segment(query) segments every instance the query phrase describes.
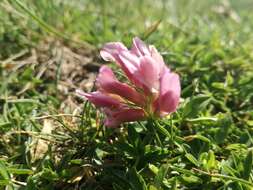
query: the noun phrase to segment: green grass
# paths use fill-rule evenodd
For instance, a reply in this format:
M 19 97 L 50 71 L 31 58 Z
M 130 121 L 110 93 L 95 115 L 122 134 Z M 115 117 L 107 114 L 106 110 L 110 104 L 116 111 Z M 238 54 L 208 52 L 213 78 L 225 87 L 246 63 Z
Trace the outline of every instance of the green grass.
M 210 0 L 206 1 L 188 0 L 153 1 L 149 0 L 122 0 L 117 3 L 113 0 L 78 0 L 74 1 L 60 0 L 22 0 L 2 0 L 0 4 L 0 120 L 0 189 L 52 189 L 119 190 L 201 189 L 248 190 L 253 189 L 253 59 L 253 14 L 251 10 L 253 3 L 249 0 L 231 0 L 227 6 L 226 1 Z M 130 46 L 133 36 L 138 36 L 157 47 L 170 67 L 181 75 L 182 93 L 182 101 L 177 112 L 170 117 L 157 121 L 126 124 L 120 129 L 107 129 L 101 123 L 103 118 L 92 105 L 77 98 L 72 87 L 64 95 L 61 83 L 64 79 L 64 71 L 62 66 L 66 58 L 61 52 L 63 47 L 68 48 L 72 51 L 72 57 L 76 54 L 93 60 L 97 64 L 104 64 L 99 58 L 98 50 L 105 43 L 111 41 L 122 41 Z M 155 127 L 156 133 L 149 131 Z M 47 75 L 51 71 L 51 78 Z

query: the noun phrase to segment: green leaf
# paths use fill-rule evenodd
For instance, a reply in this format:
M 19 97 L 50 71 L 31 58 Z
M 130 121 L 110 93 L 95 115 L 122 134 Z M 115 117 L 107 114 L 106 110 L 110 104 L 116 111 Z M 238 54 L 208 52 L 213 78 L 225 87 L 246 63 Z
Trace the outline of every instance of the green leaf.
M 50 169 L 46 168 L 45 167 L 41 176 L 42 177 L 45 179 L 52 181 L 53 180 L 58 180 L 59 178 L 58 173 L 57 173 L 54 171 Z
M 158 190 L 154 185 L 150 185 L 148 189 L 149 190 Z
M 156 176 L 158 174 L 159 170 L 155 165 L 151 164 L 149 164 L 149 168 Z
M 249 125 L 251 127 L 253 127 L 253 120 L 248 120 L 246 121 L 247 125 Z
M 136 128 L 132 125 L 128 125 L 128 137 L 129 141 L 134 147 L 138 147 L 139 141 L 139 136 L 135 129 Z
M 127 154 L 133 156 L 137 156 L 136 154 L 136 150 L 131 144 L 124 142 L 126 143 L 119 142 L 114 145 L 117 147 L 118 151 L 119 150 L 126 153 Z
M 181 176 L 184 181 L 190 184 L 194 183 L 195 184 L 196 183 L 201 184 L 202 182 L 201 178 L 198 177 L 193 175 L 187 176 L 189 175 L 183 175 Z
M 169 167 L 176 171 L 180 173 L 182 173 L 188 175 L 195 175 L 195 173 L 190 170 L 175 166 L 170 165 L 172 166 Z
M 1 182 L 3 183 L 7 183 L 7 187 L 8 187 L 7 189 L 11 188 L 9 189 L 13 190 L 14 188 L 12 184 L 10 176 L 6 166 L 4 162 L 0 160 L 0 172 L 1 176 L 5 179 Z
M 218 129 L 215 135 L 216 142 L 219 144 L 224 143 L 224 140 L 225 142 L 227 135 L 228 137 L 229 130 L 231 126 L 233 123 L 232 124 L 232 119 L 230 114 L 219 114 L 219 118 L 218 123 L 219 131 Z
M 111 184 L 113 185 L 113 189 L 116 190 L 124 190 L 121 186 L 115 183 Z
M 4 123 L 0 123 L 0 128 L 10 127 L 12 123 L 10 122 L 6 122 Z
M 3 178 L 7 180 L 10 179 L 8 171 L 3 161 L 0 160 L 0 173 Z
M 172 180 L 172 185 L 171 190 L 177 190 L 178 189 L 177 186 L 177 178 L 174 178 L 173 182 Z
M 0 186 L 5 186 L 9 184 L 10 182 L 10 181 L 6 179 L 4 180 L 0 180 Z
M 215 167 L 216 162 L 214 152 L 211 150 L 209 150 L 207 157 L 206 169 L 207 168 L 209 170 Z
M 213 87 L 220 90 L 226 90 L 226 87 L 224 83 L 220 82 L 214 82 L 211 84 L 212 86 Z
M 245 180 L 249 180 L 250 175 L 252 171 L 253 161 L 253 150 L 249 150 L 243 165 L 244 170 L 243 171 L 243 177 Z
M 230 72 L 227 72 L 226 79 L 226 84 L 228 85 L 232 85 L 234 82 L 234 78 L 232 77 Z
M 185 140 L 190 141 L 194 139 L 198 139 L 202 141 L 207 143 L 211 143 L 211 141 L 207 138 L 204 136 L 200 134 L 195 134 L 197 135 L 192 135 L 185 137 Z
M 163 184 L 163 181 L 167 174 L 169 167 L 169 165 L 165 165 L 165 164 L 160 167 L 158 172 L 154 180 L 155 185 L 157 188 L 161 188 Z
M 165 129 L 162 125 L 161 126 L 159 122 L 155 122 L 155 124 L 154 125 L 159 132 L 168 138 L 171 139 L 171 135 L 166 128 Z
M 125 173 L 126 172 L 119 171 L 121 170 L 110 169 L 106 172 L 108 172 L 108 174 L 110 174 L 117 183 L 117 185 L 121 184 L 119 185 L 124 189 L 129 189 L 131 185 L 130 182 L 130 181 L 127 177 Z
M 128 173 L 129 179 L 129 181 L 133 189 L 134 190 L 147 190 L 147 187 L 145 182 L 142 176 L 139 174 L 138 173 L 135 168 L 131 168 Z
M 13 174 L 17 174 L 22 175 L 22 174 L 27 175 L 33 174 L 33 171 L 29 169 L 23 169 L 13 168 L 9 168 L 7 169 L 9 173 Z
M 183 111 L 182 118 L 195 118 L 198 114 L 200 112 L 204 109 L 205 109 L 208 104 L 210 101 L 210 97 L 205 95 L 198 95 L 200 96 L 196 96 L 190 99 L 188 103 L 185 106 Z
M 188 153 L 186 153 L 185 156 L 188 160 L 196 166 L 198 167 L 199 166 L 199 162 L 197 160 L 192 154 Z

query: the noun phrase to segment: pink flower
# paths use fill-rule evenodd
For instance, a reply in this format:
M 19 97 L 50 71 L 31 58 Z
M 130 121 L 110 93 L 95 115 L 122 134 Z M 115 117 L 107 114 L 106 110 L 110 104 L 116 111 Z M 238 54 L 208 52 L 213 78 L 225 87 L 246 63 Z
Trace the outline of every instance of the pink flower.
M 176 109 L 179 103 L 181 87 L 179 77 L 176 73 L 171 72 L 169 68 L 167 68 L 162 57 L 154 46 L 148 46 L 137 37 L 133 39 L 132 49 L 128 50 L 121 42 L 115 42 L 107 43 L 100 52 L 102 58 L 106 61 L 115 62 L 122 70 L 127 80 L 124 83 L 117 79 L 112 70 L 107 66 L 103 66 L 100 68 L 98 76 L 96 80 L 97 92 L 85 93 L 78 90 L 78 94 L 85 97 L 97 107 L 102 109 L 106 116 L 105 125 L 112 127 L 116 127 L 125 122 L 143 120 L 149 117 L 162 117 L 176 111 Z

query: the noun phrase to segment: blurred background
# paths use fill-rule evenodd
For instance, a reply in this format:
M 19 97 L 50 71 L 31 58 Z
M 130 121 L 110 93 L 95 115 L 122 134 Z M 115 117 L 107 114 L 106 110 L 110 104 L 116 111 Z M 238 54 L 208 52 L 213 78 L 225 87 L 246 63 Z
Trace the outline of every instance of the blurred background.
M 129 43 L 133 36 L 139 36 L 143 38 L 149 38 L 149 40 L 165 48 L 168 46 L 173 46 L 175 36 L 185 33 L 190 37 L 194 36 L 204 41 L 217 36 L 227 39 L 231 38 L 240 40 L 240 43 L 251 40 L 252 35 L 252 14 L 253 2 L 250 0 L 208 0 L 204 1 L 192 0 L 159 0 L 155 1 L 149 0 L 122 0 L 119 2 L 112 0 L 76 0 L 72 1 L 64 0 L 39 0 L 35 1 L 31 0 L 2 0 L 0 3 L 0 14 L 1 18 L 0 27 L 0 59 L 4 59 L 13 53 L 17 53 L 20 49 L 32 46 L 38 41 L 43 38 L 52 37 L 52 33 L 46 33 L 47 29 L 44 24 L 45 23 L 58 32 L 55 36 L 60 37 L 64 35 L 73 40 L 87 42 L 97 47 L 108 41 L 122 40 Z

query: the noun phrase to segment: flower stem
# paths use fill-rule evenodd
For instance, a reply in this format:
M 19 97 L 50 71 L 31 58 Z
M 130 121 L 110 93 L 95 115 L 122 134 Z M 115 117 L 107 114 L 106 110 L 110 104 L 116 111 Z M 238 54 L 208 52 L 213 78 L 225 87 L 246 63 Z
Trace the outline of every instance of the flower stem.
M 152 126 L 155 126 L 158 131 L 170 139 L 171 139 L 171 135 L 163 126 L 162 127 L 158 121 L 154 120 L 155 124 Z

